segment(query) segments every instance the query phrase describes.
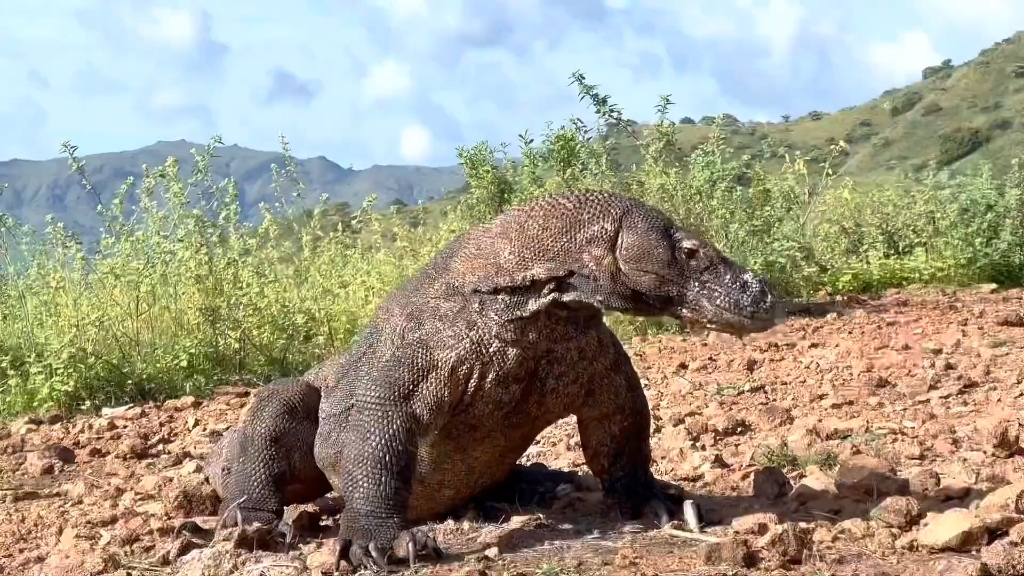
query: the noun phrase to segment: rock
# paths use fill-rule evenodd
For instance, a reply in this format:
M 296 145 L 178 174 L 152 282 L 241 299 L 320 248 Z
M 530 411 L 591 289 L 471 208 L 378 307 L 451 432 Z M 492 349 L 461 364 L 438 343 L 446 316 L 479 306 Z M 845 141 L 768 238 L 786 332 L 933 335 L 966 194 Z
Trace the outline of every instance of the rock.
M 984 497 L 976 510 L 979 515 L 1008 514 L 1024 514 L 1024 482 L 1004 486 L 995 490 Z
M 741 534 L 752 535 L 764 535 L 774 526 L 779 525 L 780 519 L 775 513 L 756 513 L 739 516 L 732 520 L 731 526 L 734 531 Z
M 34 416 L 25 416 L 12 422 L 9 427 L 11 434 L 16 435 L 25 435 L 38 429 L 43 423 L 42 419 Z
M 992 576 L 1019 576 L 1024 573 L 1024 548 L 1008 539 L 1004 538 L 982 549 L 980 555 L 980 559 L 982 563 Z
M 161 477 L 154 475 L 148 475 L 141 478 L 138 483 L 136 489 L 142 493 L 150 493 L 156 491 L 161 483 Z
M 907 530 L 916 523 L 920 516 L 920 506 L 914 498 L 907 496 L 891 496 L 886 498 L 870 511 L 870 517 L 899 530 Z
M 878 551 L 892 552 L 896 549 L 898 540 L 902 534 L 897 528 L 881 528 L 874 533 L 874 549 Z
M 941 558 L 932 563 L 933 573 L 937 576 L 985 576 L 985 570 L 980 560 L 972 558 L 960 557 L 948 557 Z
M 62 496 L 63 496 L 73 503 L 81 503 L 90 490 L 84 482 L 80 480 L 68 483 L 61 486 L 59 490 Z
M 793 490 L 792 482 L 782 470 L 776 467 L 771 466 L 759 469 L 752 474 L 752 489 L 754 497 L 769 500 L 777 500 L 788 496 Z
M 212 516 L 217 514 L 220 500 L 212 486 L 198 474 L 191 477 L 187 477 L 173 483 L 170 489 L 164 490 L 161 495 L 165 510 L 173 516 L 180 517 Z
M 980 514 L 975 512 L 982 523 L 990 534 L 1001 533 L 1007 532 L 1012 528 L 1024 522 L 1024 516 L 1016 514 L 997 513 L 989 514 Z
M 726 566 L 740 568 L 747 568 L 753 566 L 753 559 L 747 541 L 741 538 L 727 538 L 716 542 L 705 542 L 697 546 L 696 553 L 699 560 L 707 566 Z
M 984 419 L 978 424 L 978 428 L 981 433 L 985 453 L 1001 459 L 1011 458 L 1021 452 L 1021 423 L 1014 415 L 1000 415 Z
M 956 500 L 964 498 L 971 492 L 972 488 L 969 484 L 957 479 L 946 479 L 934 493 L 935 497 L 941 500 Z
M 37 574 L 48 576 L 97 576 L 109 573 L 116 563 L 113 553 L 95 551 L 80 541 L 63 545 L 59 545 L 48 554 L 45 561 L 39 567 Z
M 833 417 L 827 417 L 818 424 L 817 429 L 820 436 L 825 440 L 829 440 L 840 439 L 864 432 L 867 428 L 867 422 L 862 418 L 856 418 L 845 420 Z
M 894 475 L 891 466 L 883 460 L 865 455 L 854 455 L 841 464 L 836 473 L 836 487 L 840 494 L 846 497 L 875 499 L 896 495 L 910 495 L 910 485 L 908 480 Z
M 954 508 L 940 514 L 929 515 L 918 534 L 918 543 L 920 547 L 935 551 L 948 551 L 963 552 L 976 550 L 987 542 L 987 529 L 979 518 L 971 511 L 961 508 Z
M 835 531 L 853 541 L 859 540 L 871 533 L 872 527 L 863 518 L 849 518 L 840 522 L 835 525 Z
M 776 404 L 769 404 L 760 411 L 759 418 L 759 423 L 763 429 L 778 429 L 792 424 L 794 420 L 791 412 L 785 408 Z
M 813 543 L 810 530 L 792 523 L 786 523 L 772 527 L 769 532 L 759 538 L 754 544 L 754 548 L 760 551 L 762 562 L 764 568 L 781 568 L 787 565 L 801 562 L 805 553 L 811 549 Z
M 73 464 L 76 460 L 75 452 L 70 448 L 61 444 L 49 444 L 36 451 L 30 452 L 26 455 L 26 459 L 24 465 L 27 472 L 30 476 L 38 477 L 55 474 L 62 466 Z
M 1007 538 L 1018 544 L 1024 544 L 1024 523 L 1015 526 L 1009 529 Z
M 796 502 L 802 504 L 817 500 L 835 497 L 838 493 L 834 480 L 815 466 L 809 466 L 806 471 L 806 475 L 797 485 L 790 494 L 789 497 Z
M 1024 327 L 1024 314 L 1019 311 L 1015 311 L 1013 312 L 1003 313 L 996 317 L 995 322 L 996 326 L 1020 328 Z
M 910 475 L 908 481 L 911 494 L 918 496 L 922 496 L 929 495 L 935 492 L 941 484 L 941 479 L 938 473 L 934 470 L 930 468 L 920 468 Z

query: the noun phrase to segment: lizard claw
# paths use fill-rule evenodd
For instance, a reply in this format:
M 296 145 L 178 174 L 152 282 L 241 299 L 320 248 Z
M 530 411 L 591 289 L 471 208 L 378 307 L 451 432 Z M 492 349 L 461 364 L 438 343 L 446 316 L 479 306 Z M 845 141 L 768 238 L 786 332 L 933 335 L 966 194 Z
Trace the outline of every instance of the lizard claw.
M 665 503 L 658 499 L 653 499 L 649 505 L 655 516 L 660 527 L 666 526 L 671 520 L 668 509 Z
M 248 548 L 254 545 L 261 548 L 267 544 L 283 545 L 285 553 L 289 550 L 296 537 L 294 527 L 287 521 L 283 519 L 278 519 L 271 514 L 249 511 L 244 514 L 242 510 L 236 507 L 223 515 L 218 522 L 214 532 L 220 532 L 221 528 L 237 528 L 237 532 L 232 536 L 232 542 L 237 546 Z
M 412 567 L 416 565 L 417 557 L 425 555 L 429 555 L 435 560 L 439 560 L 444 557 L 444 552 L 437 543 L 433 536 L 422 528 L 414 528 L 403 533 L 399 538 L 407 538 L 406 547 L 407 557 L 409 566 Z
M 371 541 L 367 543 L 355 542 L 351 539 L 338 536 L 333 569 L 338 573 L 342 560 L 346 561 L 355 569 L 363 568 L 388 571 L 388 556 L 377 542 Z M 409 566 L 415 566 L 419 557 L 430 556 L 437 560 L 444 557 L 444 552 L 437 543 L 433 536 L 420 527 L 402 532 L 399 537 L 399 541 L 403 540 Z
M 658 485 L 653 486 L 653 494 L 647 502 L 646 507 L 653 515 L 659 527 L 664 527 L 670 523 L 680 510 L 681 502 L 681 498 L 677 495 L 665 489 Z

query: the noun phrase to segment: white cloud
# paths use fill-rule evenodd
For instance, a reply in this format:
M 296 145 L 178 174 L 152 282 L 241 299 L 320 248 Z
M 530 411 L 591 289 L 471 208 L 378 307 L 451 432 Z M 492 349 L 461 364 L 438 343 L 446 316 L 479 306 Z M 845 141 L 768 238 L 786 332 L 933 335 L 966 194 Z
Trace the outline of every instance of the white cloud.
M 676 14 L 676 24 L 683 33 L 694 38 L 702 39 L 709 38 L 731 37 L 738 34 L 739 30 L 735 22 L 735 14 L 716 14 L 703 9 L 695 4 L 680 2 L 677 5 L 674 1 L 668 9 Z
M 152 110 L 172 110 L 194 103 L 187 91 L 179 86 L 172 86 L 155 90 L 148 96 L 148 104 Z
M 387 10 L 394 16 L 398 18 L 407 18 L 428 15 L 427 0 L 377 0 L 377 5 Z
M 921 70 L 928 66 L 937 64 L 943 59 L 934 48 L 928 35 L 919 29 L 899 34 L 895 41 L 871 43 L 868 47 L 866 58 L 874 74 L 875 78 L 893 87 L 920 80 Z
M 755 5 L 752 0 L 737 0 L 738 6 L 747 10 L 753 19 L 755 33 L 769 42 L 773 58 L 782 58 L 788 56 L 796 38 L 802 27 L 805 10 L 800 0 L 767 0 L 766 5 Z
M 187 10 L 162 7 L 152 7 L 136 24 L 136 30 L 147 41 L 173 49 L 184 51 L 192 50 L 198 45 L 202 37 L 202 23 L 196 14 Z
M 413 82 L 409 66 L 391 59 L 387 59 L 371 67 L 363 81 L 363 90 L 364 98 L 370 102 L 395 98 L 407 95 L 411 91 Z
M 539 0 L 359 0 L 300 3 L 284 11 L 272 0 L 232 3 L 191 0 L 58 0 L 61 10 L 43 2 L 11 2 L 0 22 L 0 69 L 7 71 L 9 101 L 41 111 L 39 122 L 12 122 L 22 108 L 9 109 L 0 158 L 52 158 L 59 143 L 67 138 L 87 152 L 130 149 L 158 140 L 186 139 L 202 142 L 216 133 L 243 146 L 275 151 L 279 132 L 288 136 L 297 157 L 324 155 L 344 165 L 359 167 L 425 158 L 436 164 L 456 163 L 455 147 L 483 141 L 515 143 L 524 129 L 538 137 L 550 122 L 558 125 L 573 116 L 594 120 L 567 77 L 578 68 L 633 119 L 650 119 L 659 94 L 672 94 L 674 118 L 729 112 L 747 120 L 852 106 L 873 98 L 884 90 L 919 79 L 921 69 L 949 57 L 958 64 L 1024 26 L 1024 3 L 1014 0 L 872 0 L 854 5 L 793 0 L 561 0 L 554 2 Z M 321 88 L 305 107 L 267 106 L 263 97 L 268 71 L 280 68 Z M 37 71 L 52 88 L 42 91 L 30 71 Z
M 924 20 L 941 23 L 961 30 L 968 28 L 987 34 L 999 36 L 991 38 L 993 42 L 1013 33 L 1024 23 L 1024 4 L 1017 0 L 913 0 L 913 4 L 921 13 Z
M 418 164 L 426 162 L 429 158 L 432 150 L 432 134 L 427 128 L 418 123 L 414 123 L 404 127 L 401 131 L 400 135 L 399 150 L 404 161 L 413 164 Z

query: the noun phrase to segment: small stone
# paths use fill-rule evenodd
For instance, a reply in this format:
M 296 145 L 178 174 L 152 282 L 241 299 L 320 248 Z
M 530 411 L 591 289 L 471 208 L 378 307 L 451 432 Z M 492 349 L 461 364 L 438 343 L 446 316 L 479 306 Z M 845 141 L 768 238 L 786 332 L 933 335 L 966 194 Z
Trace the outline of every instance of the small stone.
M 985 576 L 985 570 L 980 560 L 972 558 L 960 557 L 948 557 L 941 558 L 932 563 L 933 573 L 937 576 Z
M 89 491 L 89 489 L 83 481 L 79 480 L 62 485 L 59 490 L 63 496 L 73 503 L 81 503 Z
M 754 497 L 767 500 L 776 500 L 788 496 L 793 490 L 792 482 L 782 470 L 776 467 L 771 466 L 759 469 L 752 474 L 752 488 Z
M 716 542 L 707 542 L 699 544 L 696 550 L 699 561 L 708 566 L 726 566 L 740 568 L 747 568 L 753 565 L 752 556 L 747 541 L 741 538 L 727 538 Z
M 979 518 L 971 511 L 961 508 L 955 508 L 936 515 L 929 515 L 928 520 L 918 533 L 918 543 L 923 548 L 935 551 L 950 551 L 963 552 L 975 550 L 986 543 L 987 537 L 987 530 Z
M 911 493 L 918 496 L 930 495 L 938 489 L 941 483 L 941 479 L 938 473 L 934 470 L 930 468 L 921 468 L 912 473 L 909 478 L 909 488 Z
M 883 460 L 865 455 L 854 455 L 841 464 L 836 473 L 837 480 L 836 487 L 844 496 L 875 498 L 882 498 L 893 495 L 909 495 L 910 489 L 908 480 L 893 475 L 891 466 Z
M 138 492 L 149 493 L 156 491 L 157 487 L 159 487 L 161 480 L 159 476 L 152 475 L 148 475 L 139 480 L 137 487 Z
M 987 418 L 978 423 L 978 428 L 982 435 L 984 444 L 985 452 L 997 458 L 1005 459 L 1013 457 L 1021 452 L 1021 423 L 1016 417 L 1006 415 Z
M 855 418 L 846 420 L 830 417 L 821 421 L 818 426 L 820 436 L 825 440 L 841 439 L 861 433 L 865 431 L 867 427 L 866 421 L 862 418 Z
M 739 516 L 732 520 L 731 526 L 734 531 L 741 534 L 758 535 L 758 536 L 766 534 L 772 527 L 779 524 L 779 517 L 773 513 L 766 512 L 764 513 L 756 513 Z
M 1004 486 L 995 490 L 984 497 L 977 508 L 978 515 L 1003 514 L 1024 514 L 1024 482 Z
M 803 504 L 820 499 L 826 499 L 836 496 L 838 493 L 834 480 L 827 475 L 815 466 L 809 466 L 806 471 L 807 475 L 800 481 L 790 494 L 789 497 L 796 502 Z
M 907 496 L 891 496 L 886 498 L 875 507 L 870 513 L 870 517 L 899 530 L 907 530 L 916 523 L 920 516 L 920 506 L 914 498 Z
M 1024 544 L 1024 522 L 1009 529 L 1008 534 L 1008 539 L 1018 544 Z
M 995 318 L 995 324 L 998 326 L 1020 328 L 1024 327 L 1024 313 L 1017 311 L 1001 314 Z
M 982 549 L 980 555 L 980 559 L 982 563 L 992 576 L 1018 576 L 1024 573 L 1024 548 L 1008 539 L 1004 538 Z
M 217 514 L 220 500 L 216 492 L 211 485 L 200 477 L 191 477 L 172 484 L 171 488 L 162 492 L 162 499 L 165 509 L 175 517 L 185 517 L 212 516 Z
M 767 534 L 760 537 L 754 544 L 754 548 L 762 552 L 763 563 L 765 568 L 772 567 L 780 568 L 786 565 L 800 562 L 806 552 L 811 546 L 813 542 L 811 537 L 813 530 L 789 522 L 772 527 Z

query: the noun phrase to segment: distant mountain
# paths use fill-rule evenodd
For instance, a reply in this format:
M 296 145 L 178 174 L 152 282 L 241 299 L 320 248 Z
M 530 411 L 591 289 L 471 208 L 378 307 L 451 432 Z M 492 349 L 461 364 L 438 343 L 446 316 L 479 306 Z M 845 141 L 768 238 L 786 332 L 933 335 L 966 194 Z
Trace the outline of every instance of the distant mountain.
M 465 182 L 461 166 L 438 167 L 378 165 L 362 170 L 344 168 L 323 156 L 304 159 L 294 158 L 306 188 L 305 203 L 314 205 L 322 192 L 333 202 L 346 202 L 357 207 L 371 194 L 377 194 L 379 207 L 383 207 L 397 200 L 410 204 L 442 197 L 446 192 L 460 188 Z M 78 176 L 70 171 L 66 157 L 43 161 L 13 160 L 0 162 L 0 185 L 7 184 L 9 188 L 0 199 L 0 209 L 20 221 L 42 229 L 47 215 L 51 214 L 87 241 L 97 238 L 102 222 L 96 211 L 97 198 L 82 185 Z M 205 145 L 179 140 L 163 141 L 135 150 L 81 156 L 94 189 L 106 205 L 128 177 L 134 177 L 136 186 L 141 183 L 141 166 L 157 167 L 173 156 L 180 161 L 180 174 L 187 180 L 193 165 L 192 148 L 202 152 Z M 215 183 L 230 177 L 237 181 L 245 220 L 255 222 L 259 217 L 258 206 L 261 202 L 273 203 L 271 164 L 284 168 L 284 158 L 280 152 L 269 152 L 231 145 L 217 148 L 212 163 Z

